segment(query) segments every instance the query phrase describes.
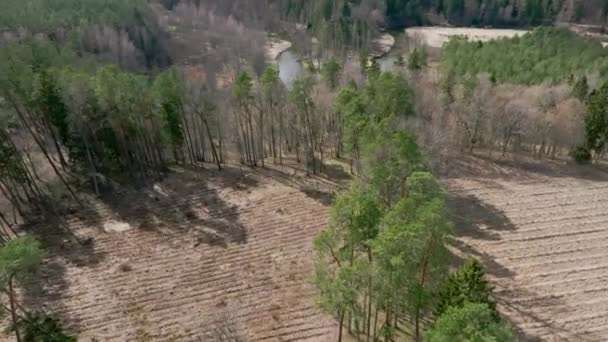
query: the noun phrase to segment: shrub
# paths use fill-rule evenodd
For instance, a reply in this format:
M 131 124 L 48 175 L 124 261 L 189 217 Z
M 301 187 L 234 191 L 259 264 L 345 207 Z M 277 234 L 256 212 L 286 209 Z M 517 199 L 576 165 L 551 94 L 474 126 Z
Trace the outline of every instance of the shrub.
M 585 146 L 580 145 L 582 146 L 578 146 L 571 151 L 570 155 L 574 161 L 575 161 L 579 164 L 587 164 L 591 161 L 592 157 L 592 155 L 590 149 Z

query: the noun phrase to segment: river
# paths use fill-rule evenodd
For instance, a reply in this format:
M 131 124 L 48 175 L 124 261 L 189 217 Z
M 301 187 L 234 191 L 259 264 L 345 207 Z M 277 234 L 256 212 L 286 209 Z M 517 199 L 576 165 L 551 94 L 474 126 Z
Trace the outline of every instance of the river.
M 388 35 L 394 37 L 393 44 L 399 41 L 399 35 L 404 34 L 415 38 L 427 46 L 433 48 L 440 48 L 453 35 L 465 36 L 474 41 L 487 41 L 504 37 L 508 38 L 516 36 L 521 36 L 529 31 L 523 30 L 477 28 L 428 27 L 414 27 L 406 29 L 404 32 L 392 32 Z M 281 78 L 288 87 L 293 81 L 302 76 L 305 70 L 301 63 L 298 55 L 289 48 L 280 54 L 277 60 Z M 379 66 L 382 71 L 392 71 L 396 69 L 395 63 L 400 52 L 399 46 L 395 46 L 386 54 L 382 57 L 377 59 Z
M 291 49 L 287 49 L 280 54 L 277 59 L 277 63 L 279 71 L 279 76 L 285 85 L 289 87 L 297 79 L 305 74 L 306 70 L 302 64 L 299 55 Z M 382 71 L 393 71 L 395 68 L 395 63 L 397 60 L 397 52 L 392 52 L 378 59 L 378 63 Z
M 285 85 L 289 87 L 292 83 L 304 74 L 304 68 L 301 62 L 299 57 L 293 50 L 287 49 L 278 56 L 277 61 L 279 72 L 279 76 Z

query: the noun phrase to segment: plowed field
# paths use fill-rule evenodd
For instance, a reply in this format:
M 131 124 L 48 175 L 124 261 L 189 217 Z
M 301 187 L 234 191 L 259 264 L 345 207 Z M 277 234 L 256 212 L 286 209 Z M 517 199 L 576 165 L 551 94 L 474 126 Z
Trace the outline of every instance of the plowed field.
M 337 331 L 336 322 L 316 309 L 310 279 L 312 270 L 311 253 L 313 236 L 326 225 L 329 195 L 336 185 L 323 179 L 305 179 L 274 171 L 243 172 L 233 168 L 222 172 L 192 172 L 178 170 L 165 180 L 145 190 L 124 191 L 95 202 L 91 209 L 77 211 L 67 222 L 81 240 L 90 239 L 83 247 L 68 241 L 65 236 L 47 236 L 49 255 L 43 270 L 44 280 L 25 287 L 25 297 L 34 306 L 42 306 L 59 315 L 83 340 L 112 341 L 333 341 Z M 456 264 L 471 254 L 484 262 L 493 284 L 501 313 L 514 324 L 522 340 L 567 341 L 608 341 L 608 176 L 592 168 L 578 168 L 547 162 L 499 162 L 478 157 L 461 159 L 444 181 L 456 225 L 456 238 L 452 248 Z
M 608 341 L 608 184 L 606 174 L 589 169 L 558 167 L 530 163 L 528 171 L 517 170 L 506 164 L 491 164 L 495 172 L 489 174 L 455 178 L 447 181 L 451 204 L 455 210 L 458 237 L 454 249 L 459 256 L 473 255 L 482 260 L 486 265 L 495 288 L 499 309 L 516 326 L 522 340 L 565 341 Z
M 51 251 L 44 269 L 45 281 L 42 289 L 32 285 L 26 288 L 35 300 L 59 315 L 85 342 L 94 337 L 97 341 L 326 341 L 333 338 L 336 328 L 332 319 L 320 313 L 315 307 L 310 279 L 312 268 L 312 240 L 317 231 L 325 226 L 327 218 L 326 204 L 333 185 L 320 181 L 299 183 L 279 174 L 241 173 L 237 168 L 220 172 L 178 173 L 147 191 L 122 192 L 99 202 L 90 210 L 78 213 L 69 219 L 69 225 L 81 239 L 93 238 L 84 247 L 56 240 L 48 247 Z

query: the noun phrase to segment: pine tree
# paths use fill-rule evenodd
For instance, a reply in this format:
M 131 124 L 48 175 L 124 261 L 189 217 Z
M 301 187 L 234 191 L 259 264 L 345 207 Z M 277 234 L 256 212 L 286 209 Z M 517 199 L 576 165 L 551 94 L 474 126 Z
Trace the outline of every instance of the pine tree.
M 468 303 L 463 306 L 457 307 L 449 307 L 434 323 L 430 329 L 426 333 L 425 341 L 432 342 L 473 341 L 482 341 L 511 342 L 516 340 L 509 326 L 496 321 L 490 308 L 486 304 Z
M 438 291 L 447 273 L 448 253 L 446 244 L 451 235 L 451 224 L 437 183 L 430 173 L 419 172 L 412 175 L 407 181 L 408 195 L 392 207 L 383 218 L 380 225 L 380 233 L 373 246 L 373 252 L 377 265 L 377 278 L 381 279 L 380 292 L 381 302 L 385 303 L 387 338 L 393 336 L 394 328 L 391 323 L 404 311 L 414 320 L 414 339 L 419 342 L 423 323 L 422 318 L 431 311 Z
M 605 148 L 608 141 L 608 82 L 607 82 L 599 88 L 593 91 L 589 97 L 587 104 L 587 113 L 585 119 L 585 128 L 587 144 L 588 149 L 595 151 L 596 155 L 600 155 Z
M 341 68 L 340 64 L 334 58 L 330 58 L 327 62 L 323 63 L 321 70 L 321 75 L 324 80 L 329 84 L 330 89 L 334 90 L 338 84 Z
M 588 95 L 589 87 L 586 75 L 584 75 L 578 79 L 574 85 L 572 91 L 573 95 L 583 102 L 586 101 L 587 95 Z
M 496 303 L 492 300 L 491 295 L 493 288 L 485 278 L 485 272 L 482 264 L 477 259 L 470 259 L 455 272 L 451 273 L 448 277 L 444 286 L 439 295 L 439 302 L 435 311 L 435 315 L 439 317 L 450 307 L 461 307 L 468 303 L 479 303 L 487 305 L 492 312 L 493 317 L 498 320 L 498 313 L 496 309 Z
M 40 265 L 42 260 L 43 252 L 40 247 L 40 243 L 31 237 L 25 236 L 10 241 L 0 249 L 0 287 L 8 294 L 9 300 L 9 307 L 12 324 L 12 328 L 15 333 L 17 342 L 22 342 L 21 333 L 19 327 L 20 321 L 18 313 L 18 305 L 15 292 L 15 281 L 23 279 L 36 270 Z

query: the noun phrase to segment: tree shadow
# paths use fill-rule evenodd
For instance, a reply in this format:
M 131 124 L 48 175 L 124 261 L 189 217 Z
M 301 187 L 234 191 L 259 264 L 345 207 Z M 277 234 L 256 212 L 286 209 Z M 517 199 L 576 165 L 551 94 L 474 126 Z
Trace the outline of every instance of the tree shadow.
M 532 158 L 531 156 L 519 153 L 508 153 L 504 156 L 500 153 L 495 152 L 491 154 L 482 151 L 471 154 L 460 153 L 451 157 L 449 163 L 450 167 L 445 174 L 446 178 L 461 177 L 490 178 L 488 179 L 498 178 L 505 180 L 511 180 L 515 179 L 519 181 L 539 176 L 552 177 L 565 177 L 593 181 L 597 181 L 608 182 L 608 167 L 603 163 L 587 165 L 580 165 L 570 160 L 545 158 L 541 159 Z
M 245 228 L 240 222 L 240 212 L 238 206 L 226 201 L 220 193 L 232 192 L 236 195 L 258 185 L 258 180 L 237 168 L 226 168 L 222 171 L 210 170 L 197 170 L 182 168 L 174 168 L 165 179 L 160 182 L 143 187 L 124 188 L 117 191 L 105 193 L 100 197 L 104 205 L 110 208 L 110 216 L 121 222 L 125 222 L 132 228 L 167 235 L 191 235 L 196 245 L 203 244 L 225 247 L 230 243 L 242 244 L 247 242 L 247 233 Z M 105 219 L 97 224 L 107 224 L 108 215 L 97 215 Z
M 502 211 L 495 207 L 480 200 L 476 196 L 462 194 L 455 192 L 451 192 L 446 195 L 446 202 L 454 227 L 454 233 L 456 238 L 453 241 L 452 246 L 462 254 L 477 258 L 484 263 L 487 269 L 488 273 L 498 278 L 510 277 L 515 275 L 511 270 L 494 261 L 492 256 L 471 246 L 458 238 L 462 237 L 485 240 L 497 241 L 501 239 L 499 231 L 514 230 L 517 228 Z M 456 260 L 455 264 L 459 265 L 465 260 L 458 260 L 458 256 L 454 256 Z
M 511 326 L 518 341 L 543 341 L 545 339 L 525 331 L 517 324 L 523 322 L 537 325 L 535 329 L 541 327 L 546 329 L 547 333 L 554 335 L 558 340 L 573 341 L 588 341 L 589 339 L 579 335 L 575 334 L 568 330 L 563 328 L 561 324 L 552 321 L 545 317 L 553 317 L 552 313 L 556 314 L 560 312 L 569 310 L 566 304 L 558 298 L 546 297 L 544 293 L 537 293 L 519 287 L 508 291 L 502 290 L 492 296 L 499 306 L 502 318 Z M 501 279 L 513 277 L 517 274 L 506 267 L 495 261 L 492 256 L 480 251 L 469 245 L 459 240 L 455 240 L 451 246 L 459 253 L 455 253 L 452 249 L 451 264 L 453 269 L 461 266 L 470 257 L 476 258 L 484 264 L 487 274 L 501 282 Z M 544 318 L 535 313 L 533 310 L 541 308 L 547 313 Z M 526 301 L 522 304 L 515 300 L 522 298 L 539 298 L 538 300 Z M 512 319 L 512 317 L 517 317 L 517 321 Z M 567 336 L 572 339 L 563 339 Z M 507 291 L 509 295 L 504 295 Z
M 517 316 L 520 321 L 524 321 L 528 324 L 535 324 L 537 329 L 540 328 L 545 329 L 545 333 L 541 336 L 533 335 L 525 331 L 511 319 L 503 315 L 503 317 L 510 325 L 519 341 L 523 341 L 538 342 L 547 340 L 562 341 L 602 341 L 602 337 L 587 333 L 577 333 L 567 329 L 561 324 L 540 316 L 527 308 L 500 297 L 495 299 L 498 305 L 504 308 L 503 310 L 508 311 Z M 545 297 L 528 304 L 528 307 L 541 308 L 547 313 L 544 317 L 552 317 L 552 313 L 558 313 L 562 311 L 568 311 L 569 309 L 559 298 L 547 298 Z M 530 297 L 534 297 L 540 294 L 522 289 L 516 289 L 516 294 L 511 296 L 512 298 Z
M 76 237 L 73 232 L 67 230 L 67 223 L 62 219 L 52 218 L 43 223 L 28 224 L 22 227 L 27 233 L 35 237 L 40 243 L 45 255 L 42 265 L 35 275 L 27 279 L 21 283 L 22 297 L 22 306 L 28 310 L 47 312 L 46 307 L 52 307 L 53 311 L 47 313 L 65 323 L 67 328 L 71 331 L 80 331 L 80 318 L 68 315 L 68 309 L 64 304 L 65 296 L 70 286 L 66 274 L 68 267 L 72 266 L 80 268 L 93 268 L 106 258 L 106 254 L 96 249 L 96 243 L 94 239 L 83 240 Z
M 512 278 L 518 275 L 515 271 L 497 261 L 495 257 L 467 242 L 469 240 L 480 240 L 501 241 L 500 232 L 518 229 L 504 213 L 495 207 L 481 201 L 474 196 L 454 192 L 447 195 L 446 201 L 449 208 L 455 227 L 454 231 L 455 237 L 451 244 L 451 267 L 456 268 L 462 265 L 468 257 L 476 258 L 484 264 L 488 276 L 493 279 L 496 285 L 509 283 L 508 278 Z M 506 287 L 496 292 L 494 298 L 501 308 L 501 313 L 506 314 L 511 317 L 517 317 L 516 321 L 506 316 L 504 317 L 512 326 L 519 341 L 540 341 L 546 339 L 526 332 L 516 322 L 524 322 L 534 324 L 534 331 L 543 330 L 543 334 L 549 334 L 560 340 L 585 341 L 589 340 L 589 336 L 581 336 L 566 329 L 559 323 L 552 321 L 551 317 L 560 313 L 567 312 L 571 310 L 562 299 L 549 296 L 545 293 L 538 293 L 522 287 L 510 288 Z M 537 313 L 539 309 L 543 310 L 542 316 Z M 529 300 L 521 301 L 522 298 L 532 298 Z
M 306 196 L 315 200 L 319 202 L 325 206 L 329 206 L 332 202 L 333 198 L 333 194 L 332 193 L 313 188 L 303 188 L 302 191 Z
M 332 200 L 333 194 L 343 188 L 343 186 L 330 180 L 319 174 L 298 175 L 298 170 L 294 168 L 291 172 L 280 169 L 277 165 L 277 167 L 257 168 L 254 171 L 259 174 L 272 179 L 284 185 L 298 190 L 302 192 L 308 197 L 326 206 L 330 205 Z M 283 166 L 284 170 L 287 167 Z
M 345 171 L 343 166 L 338 164 L 329 164 L 325 163 L 321 173 L 330 179 L 337 181 L 347 181 L 353 178 L 349 172 Z
M 487 273 L 497 278 L 506 278 L 515 276 L 517 274 L 494 260 L 492 256 L 484 252 L 480 251 L 466 243 L 456 239 L 452 243 L 453 247 L 461 253 L 457 254 L 452 253 L 453 265 L 458 267 L 464 263 L 465 259 L 458 255 L 465 255 L 473 257 L 482 262 L 485 266 Z
M 505 168 L 518 169 L 528 173 L 554 177 L 568 177 L 588 180 L 593 181 L 608 181 L 608 169 L 603 165 L 599 164 L 579 165 L 574 162 L 557 159 L 534 159 L 529 157 L 525 157 L 509 155 L 499 158 L 494 158 L 482 155 L 477 155 L 475 157 L 500 166 Z
M 452 221 L 455 226 L 455 233 L 457 237 L 465 236 L 477 239 L 490 240 L 500 240 L 499 231 L 512 230 L 516 230 L 515 226 L 503 212 L 497 208 L 481 201 L 476 197 L 472 195 L 466 195 L 452 192 L 446 195 L 446 203 L 450 211 Z

